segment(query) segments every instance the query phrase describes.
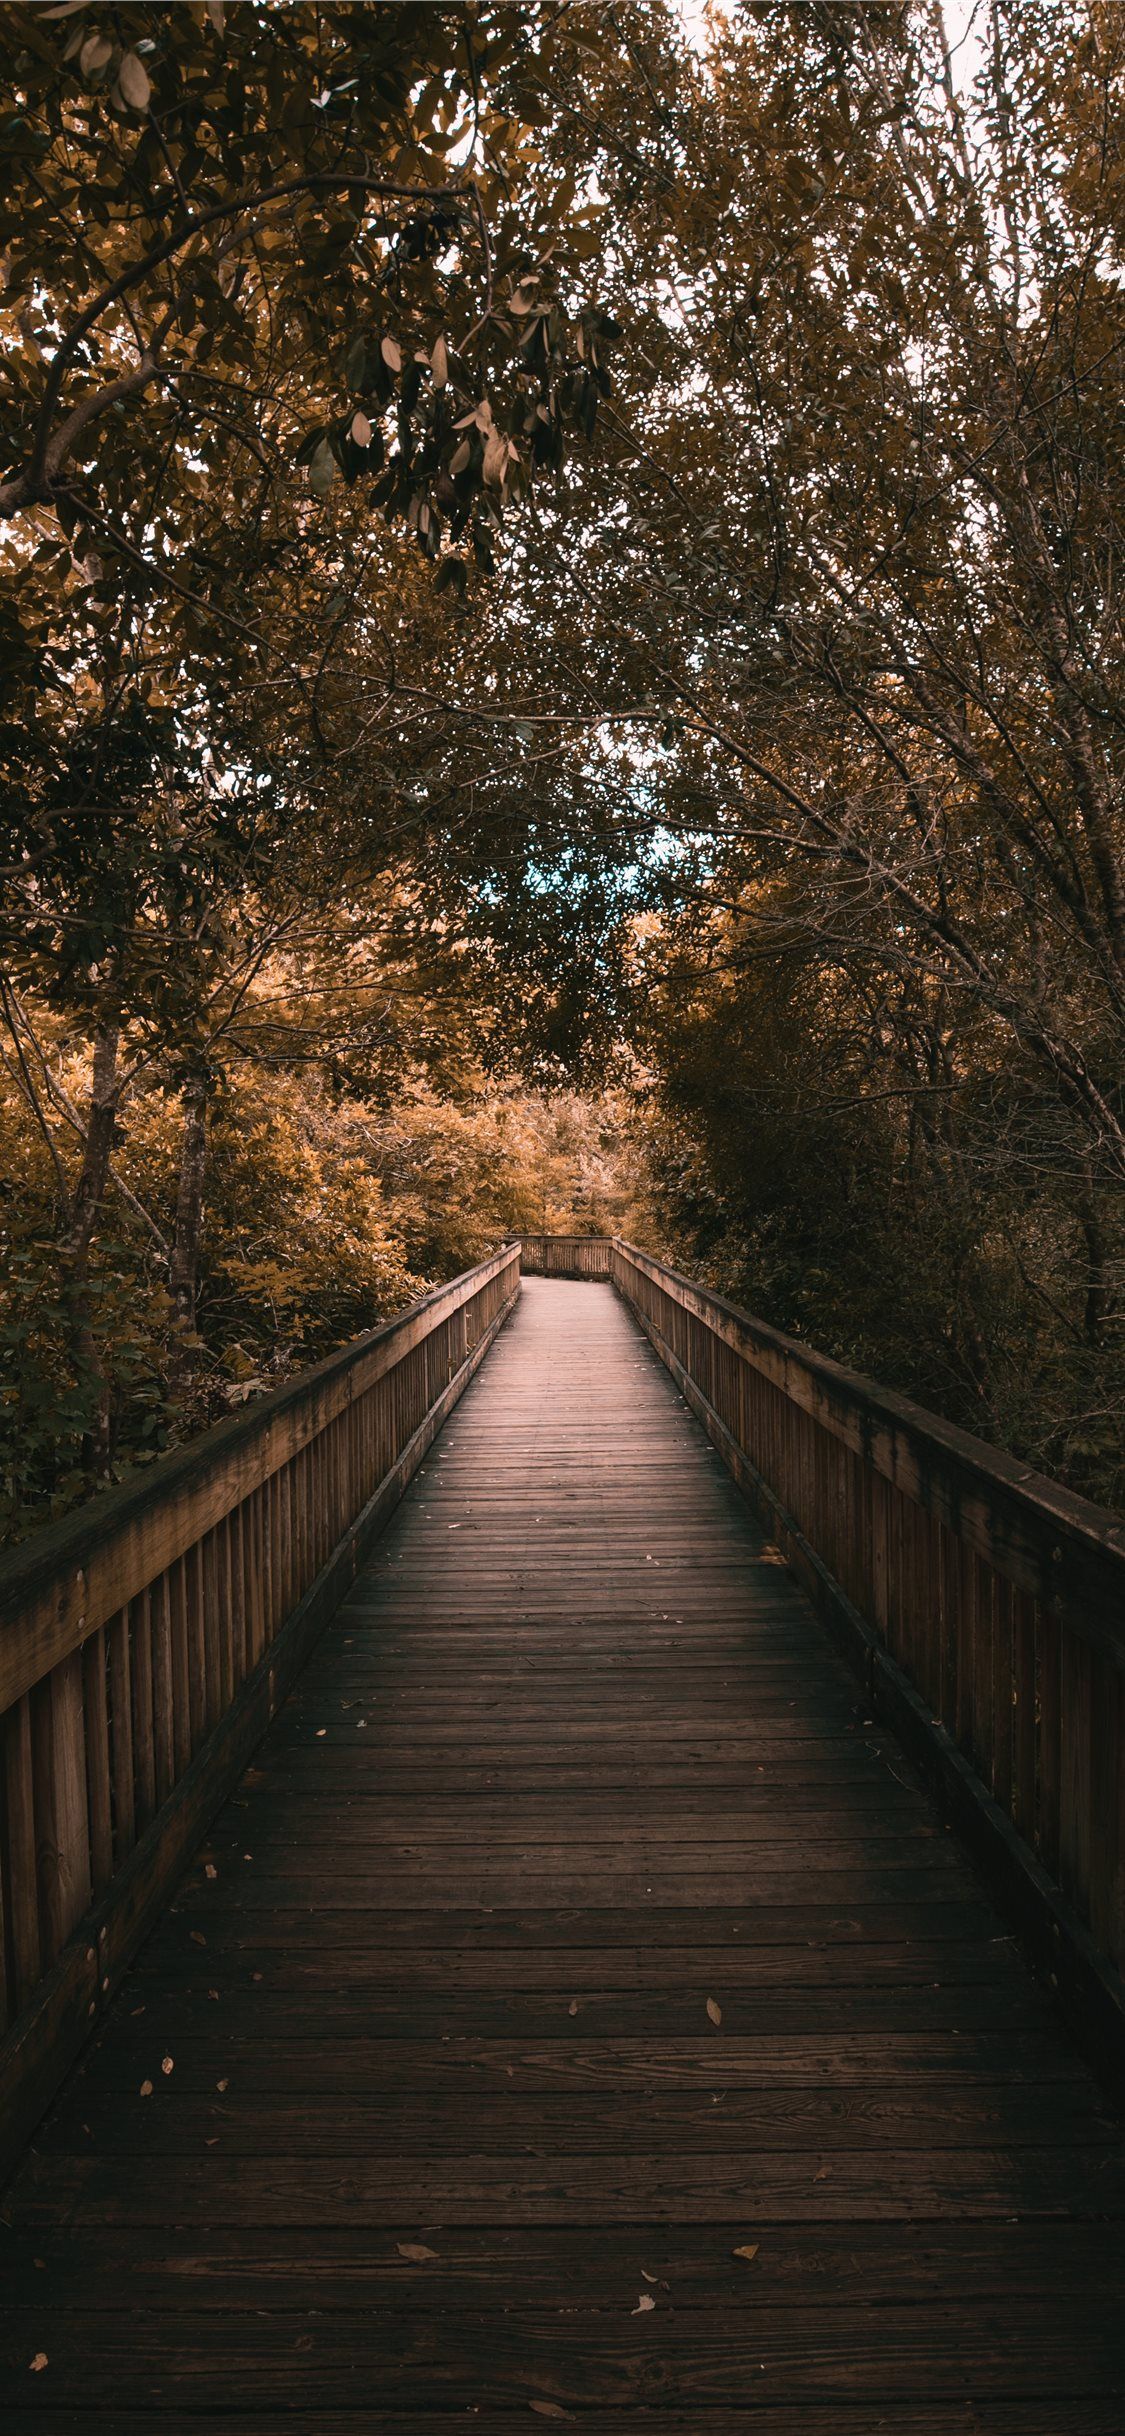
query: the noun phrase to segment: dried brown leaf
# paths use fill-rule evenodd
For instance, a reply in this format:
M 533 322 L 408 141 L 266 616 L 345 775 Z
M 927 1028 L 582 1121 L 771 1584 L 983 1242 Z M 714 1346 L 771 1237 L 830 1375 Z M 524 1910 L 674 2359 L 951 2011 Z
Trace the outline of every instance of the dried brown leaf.
M 111 58 L 114 46 L 111 39 L 104 34 L 96 33 L 88 36 L 82 47 L 79 57 L 79 65 L 83 75 L 91 75 L 99 72 Z
M 118 84 L 124 100 L 132 109 L 145 110 L 149 102 L 151 91 L 150 82 L 144 66 L 136 52 L 130 50 L 124 53 L 118 73 Z

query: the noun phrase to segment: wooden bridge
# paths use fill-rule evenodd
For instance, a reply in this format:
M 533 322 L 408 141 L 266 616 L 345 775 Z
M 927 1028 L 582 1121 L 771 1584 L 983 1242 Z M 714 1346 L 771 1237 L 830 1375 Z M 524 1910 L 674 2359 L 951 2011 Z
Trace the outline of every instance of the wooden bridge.
M 622 1243 L 530 1240 L 510 1246 L 409 1313 L 17 1553 L 0 1577 L 4 2065 L 3 2380 L 6 2434 L 436 2436 L 458 2424 L 505 2436 L 535 2417 L 615 2436 L 1118 2436 L 1125 2421 L 1125 2172 L 1112 2094 L 1124 2081 L 1123 1537 L 1112 1519 L 767 1329 Z

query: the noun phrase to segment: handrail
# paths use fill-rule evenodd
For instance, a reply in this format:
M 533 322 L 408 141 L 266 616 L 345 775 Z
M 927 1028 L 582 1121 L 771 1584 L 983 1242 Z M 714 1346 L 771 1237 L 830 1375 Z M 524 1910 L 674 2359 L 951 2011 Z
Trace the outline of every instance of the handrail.
M 519 1285 L 519 1244 L 512 1243 L 255 1404 L 29 1539 L 0 1562 L 0 2024 L 0 2158 L 27 2134 L 158 1907 L 171 1877 L 241 1769 L 310 1646 L 513 1304 Z
M 610 1275 L 863 1680 L 870 1701 L 894 1726 L 968 1837 L 1099 2059 L 1119 2078 L 1125 2063 L 1125 1562 L 1125 1529 L 1119 1519 L 963 1431 L 790 1338 L 616 1237 Z
M 612 1239 L 600 1236 L 539 1234 L 521 1236 L 521 1265 L 524 1274 L 577 1278 L 608 1278 L 610 1274 Z
M 1049 1606 L 1077 1632 L 1125 1663 L 1125 1524 L 1108 1512 L 973 1435 L 771 1327 L 629 1244 L 615 1240 L 614 1251 L 672 1302 L 697 1318 L 812 1420 L 985 1559 L 996 1573 Z

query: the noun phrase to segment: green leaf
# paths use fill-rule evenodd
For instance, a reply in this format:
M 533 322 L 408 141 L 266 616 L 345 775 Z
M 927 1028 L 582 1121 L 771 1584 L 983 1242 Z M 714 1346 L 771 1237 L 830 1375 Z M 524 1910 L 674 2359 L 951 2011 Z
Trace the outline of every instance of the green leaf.
M 310 487 L 316 497 L 321 498 L 326 496 L 335 478 L 337 469 L 336 458 L 327 436 L 321 436 L 309 462 L 309 477 Z

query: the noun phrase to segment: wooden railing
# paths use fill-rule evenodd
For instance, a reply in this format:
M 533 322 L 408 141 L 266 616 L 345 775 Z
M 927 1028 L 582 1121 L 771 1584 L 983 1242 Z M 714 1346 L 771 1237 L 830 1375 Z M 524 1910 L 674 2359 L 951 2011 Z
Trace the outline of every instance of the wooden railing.
M 525 1274 L 584 1279 L 606 1279 L 610 1276 L 612 1244 L 609 1238 L 597 1236 L 553 1235 L 526 1235 L 521 1238 L 521 1266 Z
M 1125 1579 L 1125 1530 L 1119 1520 L 963 1432 L 788 1338 L 625 1243 L 612 1243 L 611 1277 L 863 1678 L 871 1704 L 892 1723 L 975 1848 L 1084 2035 L 1118 2076 L 1125 2060 Z
M 177 1870 L 225 1795 L 518 1293 L 520 1246 L 514 1244 L 216 1430 L 31 1539 L 0 1564 L 0 2165 L 19 2150 L 159 1907 Z M 526 1239 L 523 1265 L 536 1274 L 612 1278 L 862 1677 L 871 1708 L 893 1724 L 976 1849 L 1090 2044 L 1119 2075 L 1125 2054 L 1125 1530 L 1111 1517 L 900 1398 L 880 1390 L 616 1239 Z
M 238 1416 L 29 1540 L 0 1564 L 0 2024 L 0 2157 L 17 2152 L 156 1911 L 172 1876 L 237 1776 L 308 1650 L 513 1303 L 519 1287 L 519 1248 L 514 1243 Z

